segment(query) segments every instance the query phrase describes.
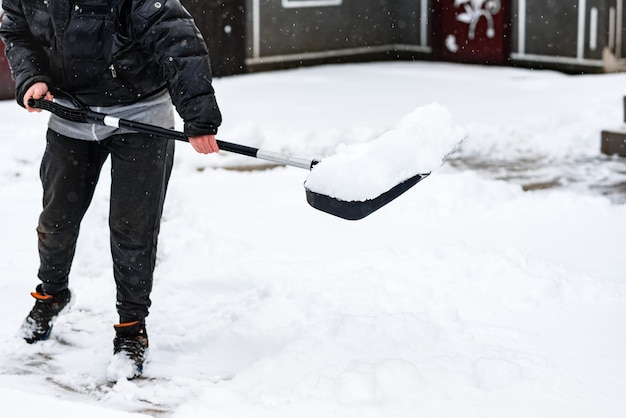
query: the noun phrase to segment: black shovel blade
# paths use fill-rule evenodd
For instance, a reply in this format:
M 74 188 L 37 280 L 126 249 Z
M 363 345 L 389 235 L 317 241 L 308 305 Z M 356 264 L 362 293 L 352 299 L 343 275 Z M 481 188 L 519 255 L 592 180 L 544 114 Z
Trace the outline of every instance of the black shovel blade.
M 314 192 L 305 188 L 306 192 L 307 202 L 313 207 L 319 210 L 344 219 L 351 220 L 358 220 L 367 216 L 398 197 L 430 174 L 418 174 L 402 182 L 385 192 L 375 198 L 362 201 L 345 201 L 322 194 Z

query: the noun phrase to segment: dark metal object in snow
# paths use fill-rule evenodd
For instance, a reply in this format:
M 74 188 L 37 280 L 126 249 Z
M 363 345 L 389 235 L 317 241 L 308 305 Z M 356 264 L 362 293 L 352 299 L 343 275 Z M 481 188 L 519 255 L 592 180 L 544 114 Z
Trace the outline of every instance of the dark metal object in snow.
M 601 153 L 609 155 L 617 155 L 621 157 L 626 157 L 626 132 L 612 131 L 607 131 L 605 130 L 601 132 Z
M 621 130 L 617 131 L 603 130 L 601 133 L 601 151 L 603 154 L 612 155 L 616 154 L 621 157 L 626 157 L 626 130 Z M 623 99 L 624 101 L 624 122 L 626 125 L 626 95 Z

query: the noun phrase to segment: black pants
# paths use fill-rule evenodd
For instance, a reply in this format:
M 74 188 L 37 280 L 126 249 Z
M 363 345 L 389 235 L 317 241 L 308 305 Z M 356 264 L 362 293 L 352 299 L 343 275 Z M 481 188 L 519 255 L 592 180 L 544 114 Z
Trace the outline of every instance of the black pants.
M 39 276 L 45 293 L 54 294 L 68 287 L 69 275 L 82 219 L 91 202 L 102 167 L 106 159 L 111 155 L 111 182 L 109 218 L 111 252 L 117 289 L 117 308 L 121 323 L 135 321 L 143 322 L 148 314 L 157 249 L 157 242 L 165 195 L 173 163 L 174 141 L 143 134 L 132 134 L 114 135 L 103 141 L 85 141 L 68 138 L 50 130 L 47 134 L 47 145 L 42 161 L 40 174 L 43 187 L 43 208 L 37 228 L 40 260 Z

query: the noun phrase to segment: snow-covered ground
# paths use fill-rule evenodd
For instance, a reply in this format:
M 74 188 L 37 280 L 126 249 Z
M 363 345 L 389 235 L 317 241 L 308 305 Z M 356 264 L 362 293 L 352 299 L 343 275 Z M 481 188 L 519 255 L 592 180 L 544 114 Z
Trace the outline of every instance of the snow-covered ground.
M 36 223 L 40 207 L 39 160 L 43 151 L 46 114 L 30 115 L 10 101 L 1 102 L 0 181 L 1 192 L 0 289 L 0 408 L 2 417 L 107 417 L 154 416 L 193 417 L 376 417 L 619 418 L 626 412 L 626 206 L 624 196 L 625 159 L 600 155 L 600 130 L 622 128 L 626 74 L 570 76 L 556 72 L 432 63 L 378 63 L 321 67 L 239 76 L 214 81 L 225 120 L 220 139 L 313 158 L 331 156 L 339 144 L 372 141 L 417 107 L 437 102 L 449 110 L 470 135 L 444 166 L 389 205 L 360 221 L 345 221 L 308 207 L 304 195 L 305 170 L 283 167 L 254 171 L 224 170 L 258 163 L 254 159 L 232 155 L 200 156 L 181 142 L 164 214 L 149 327 L 152 357 L 141 379 L 107 384 L 104 373 L 112 351 L 113 324 L 117 321 L 107 228 L 108 177 L 105 173 L 81 231 L 71 282 L 77 300 L 71 311 L 59 318 L 50 340 L 30 346 L 15 336 L 33 301 L 29 294 L 37 282 Z

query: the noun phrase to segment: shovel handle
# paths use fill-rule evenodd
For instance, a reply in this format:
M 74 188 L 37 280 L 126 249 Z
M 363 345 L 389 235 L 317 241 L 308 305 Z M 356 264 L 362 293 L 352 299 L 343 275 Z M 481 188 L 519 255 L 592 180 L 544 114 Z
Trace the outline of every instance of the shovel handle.
M 33 108 L 39 108 L 50 112 L 66 120 L 81 123 L 88 123 L 126 129 L 136 132 L 142 133 L 188 142 L 189 138 L 187 134 L 174 130 L 143 123 L 115 117 L 103 113 L 95 112 L 83 105 L 79 108 L 71 108 L 49 100 L 32 98 L 28 100 L 28 105 Z M 257 148 L 224 141 L 216 140 L 217 144 L 221 150 L 276 163 L 311 170 L 319 161 L 268 151 L 261 150 Z

